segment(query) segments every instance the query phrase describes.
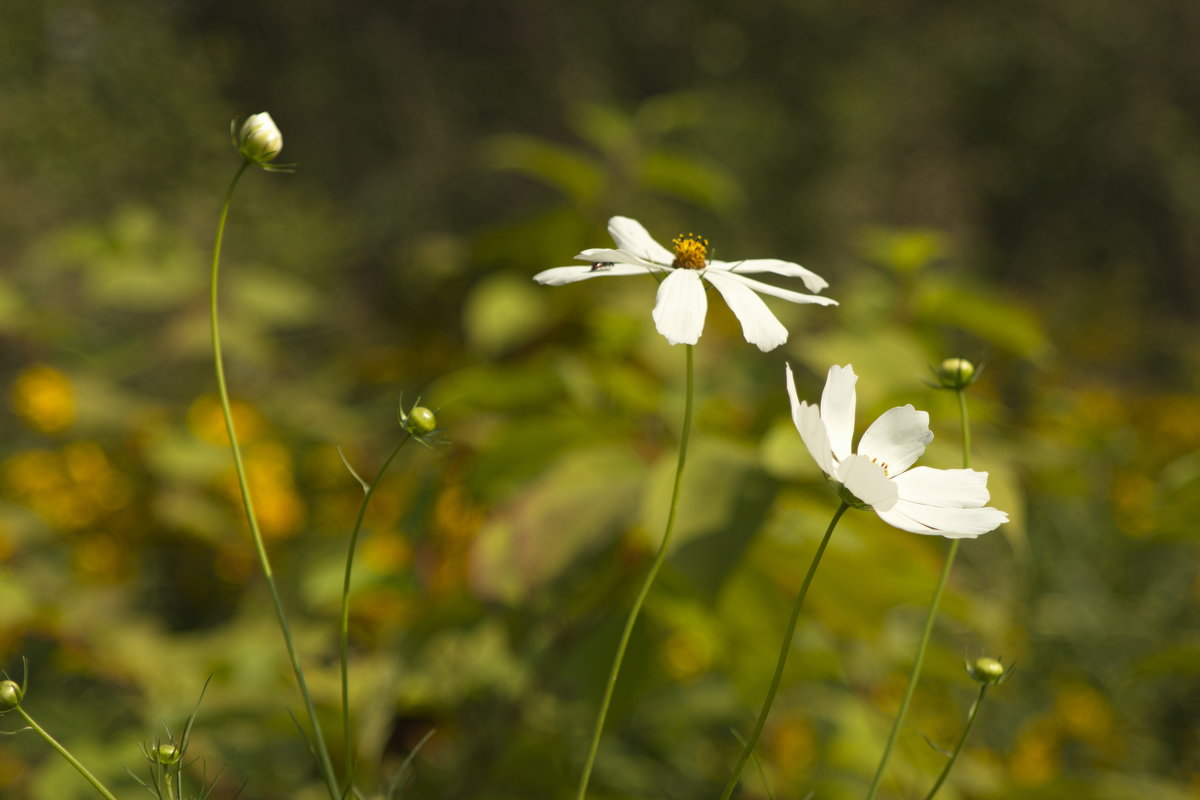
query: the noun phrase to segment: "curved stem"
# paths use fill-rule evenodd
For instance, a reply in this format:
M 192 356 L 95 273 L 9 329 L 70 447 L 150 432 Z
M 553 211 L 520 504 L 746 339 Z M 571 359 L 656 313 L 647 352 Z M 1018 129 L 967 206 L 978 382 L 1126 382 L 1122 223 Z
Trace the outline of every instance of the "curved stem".
M 276 585 L 268 556 L 252 502 L 240 447 L 236 434 L 227 387 L 220 342 L 218 310 L 218 287 L 219 265 L 225 227 L 234 191 L 239 180 L 252 162 L 244 159 L 230 183 L 224 199 L 218 223 L 213 253 L 210 290 L 210 319 L 215 373 L 219 396 L 241 496 L 260 565 L 268 586 L 296 680 L 313 730 L 313 745 L 320 770 L 333 800 L 339 800 L 337 782 L 322 731 L 300 662 Z
M 808 590 L 827 545 L 840 518 L 850 506 L 843 501 L 839 506 L 832 518 L 811 562 L 793 606 L 772 680 L 755 725 L 748 739 L 745 743 L 743 752 L 721 796 L 721 800 L 728 800 L 731 796 L 760 736 L 782 678 L 785 666 L 792 644 L 797 621 Z
M 108 800 L 116 800 L 113 794 L 77 759 L 34 720 L 19 704 L 15 709 L 28 725 L 65 759 L 95 788 L 98 793 Z
M 949 759 L 929 792 L 924 800 L 932 800 L 951 770 L 969 735 L 988 689 L 988 684 L 981 684 L 979 693 L 969 712 L 963 731 Z
M 683 471 L 685 465 L 692 418 L 694 385 L 693 374 L 693 345 L 686 345 L 686 393 L 684 417 L 672 495 L 664 534 L 655 558 L 645 578 L 628 616 L 616 651 L 594 727 L 593 734 L 577 793 L 577 800 L 584 800 L 613 693 L 632 632 L 645 600 L 665 560 L 674 527 Z
M 353 784 L 353 739 L 350 726 L 348 653 L 349 639 L 349 599 L 353 564 L 358 540 L 367 508 L 377 487 L 387 469 L 411 436 L 407 433 L 381 466 L 372 482 L 364 490 L 364 497 L 361 503 L 350 539 L 344 575 L 340 627 L 341 689 L 344 746 L 344 766 L 347 776 L 347 787 Z
M 866 799 L 872 800 L 875 796 L 900 729 L 905 718 L 919 679 L 927 646 L 930 640 L 940 601 L 954 563 L 961 539 L 952 539 L 943 568 L 931 602 L 922 637 L 909 679 L 908 685 L 868 792 Z M 966 400 L 964 391 L 960 389 L 956 393 L 958 397 L 963 436 L 963 466 L 968 469 L 970 462 L 970 434 Z

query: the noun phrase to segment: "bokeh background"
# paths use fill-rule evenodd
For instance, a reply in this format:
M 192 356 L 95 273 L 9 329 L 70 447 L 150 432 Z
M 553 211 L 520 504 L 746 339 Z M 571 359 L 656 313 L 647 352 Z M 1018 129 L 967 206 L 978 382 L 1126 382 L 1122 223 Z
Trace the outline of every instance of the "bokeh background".
M 436 730 L 404 777 L 403 798 L 561 798 L 574 786 L 619 625 L 661 533 L 682 412 L 683 354 L 652 331 L 649 278 L 541 288 L 529 276 L 607 240 L 607 216 L 634 215 L 664 240 L 689 229 L 708 236 L 720 257 L 774 256 L 801 262 L 829 279 L 837 310 L 771 303 L 793 334 L 784 348 L 760 355 L 717 301 L 696 352 L 697 415 L 676 549 L 639 626 L 594 779 L 594 798 L 715 797 L 764 692 L 792 597 L 835 503 L 789 423 L 782 365 L 792 363 L 803 395 L 817 397 L 829 364 L 852 363 L 860 375 L 859 427 L 893 404 L 929 409 L 937 437 L 922 463 L 958 467 L 960 434 L 953 397 L 927 387 L 928 365 L 959 354 L 987 365 L 972 394 L 975 467 L 990 470 L 994 501 L 1013 522 L 963 547 L 909 723 L 883 789 L 888 798 L 922 798 L 951 743 L 974 693 L 962 660 L 997 655 L 1017 669 L 990 699 L 942 799 L 1200 797 L 1200 589 L 1195 518 L 1200 511 L 1200 5 L 1184 0 L 971 3 L 639 2 L 6 0 L 0 19 L 0 668 L 31 677 L 25 706 L 126 797 L 141 794 L 123 770 L 144 771 L 138 744 L 179 729 L 211 675 L 193 735 L 192 780 L 214 782 L 215 797 L 314 798 L 322 792 L 290 714 L 301 710 L 240 511 L 210 374 L 206 269 L 220 197 L 237 163 L 225 130 L 232 117 L 268 109 L 281 126 L 294 175 L 247 174 L 236 198 L 223 264 L 226 359 L 264 528 L 328 731 L 337 741 L 336 622 L 344 547 L 361 494 L 336 452 L 370 475 L 400 438 L 394 412 L 401 396 L 438 407 L 446 446 L 405 448 L 369 511 L 353 594 L 354 695 L 364 791 L 380 794 L 418 740 Z M 844 519 L 818 574 L 760 755 L 767 783 L 778 798 L 861 798 L 897 707 L 946 543 L 897 531 L 860 512 Z M 0 739 L 0 795 L 61 800 L 93 796 L 71 769 L 28 732 Z M 767 797 L 762 780 L 748 772 L 743 797 Z

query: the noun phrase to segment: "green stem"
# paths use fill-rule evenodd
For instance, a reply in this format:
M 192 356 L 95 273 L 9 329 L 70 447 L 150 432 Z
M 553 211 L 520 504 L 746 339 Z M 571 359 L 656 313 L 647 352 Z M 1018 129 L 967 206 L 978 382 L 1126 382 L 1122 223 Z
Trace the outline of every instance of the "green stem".
M 963 467 L 970 468 L 970 458 L 971 440 L 969 420 L 965 392 L 961 389 L 956 392 L 959 406 L 962 429 Z
M 793 641 L 795 629 L 806 595 L 827 545 L 840 518 L 850 506 L 843 501 L 839 506 L 832 518 L 811 562 L 793 606 L 772 680 L 755 725 L 748 739 L 745 743 L 743 752 L 721 796 L 721 800 L 729 800 L 761 734 L 780 683 Z
M 939 605 L 956 557 L 961 539 L 953 539 L 950 546 L 928 613 L 922 637 L 909 679 L 908 685 L 865 800 L 872 800 L 875 796 L 900 729 L 905 718 L 919 679 L 927 646 L 930 640 Z M 964 390 L 960 389 L 956 391 L 958 398 L 963 435 L 963 466 L 968 469 L 970 462 L 970 429 Z
M 411 436 L 407 433 L 385 461 L 370 484 L 364 488 L 364 497 L 361 503 L 350 539 L 344 575 L 340 628 L 341 688 L 345 768 L 347 775 L 347 787 L 353 784 L 353 740 L 350 724 L 349 695 L 349 665 L 348 658 L 349 636 L 349 602 L 352 568 L 358 540 L 367 508 L 377 487 L 387 469 Z
M 600 739 L 615 687 L 631 634 L 649 591 L 666 558 L 673 530 L 690 434 L 693 408 L 693 345 L 686 345 L 686 392 L 685 409 L 677 465 L 669 511 L 664 534 L 655 558 L 630 611 L 616 651 L 594 727 L 593 734 L 577 793 L 577 800 L 584 800 L 598 750 Z
M 95 788 L 98 793 L 108 800 L 116 800 L 113 794 L 77 759 L 34 720 L 19 704 L 15 709 L 28 725 L 65 759 Z
M 218 390 L 241 496 L 260 565 L 268 586 L 296 680 L 313 730 L 313 741 L 319 766 L 332 800 L 339 800 L 338 785 L 323 734 L 299 659 L 273 575 L 265 545 L 253 506 L 240 447 L 236 434 L 227 387 L 220 342 L 218 315 L 218 287 L 219 263 L 225 228 L 234 191 L 239 180 L 252 162 L 244 159 L 227 188 L 218 223 L 212 261 L 210 300 L 210 313 L 214 366 Z
M 972 728 L 989 686 L 985 683 L 981 685 L 979 693 L 969 712 L 964 729 L 950 757 L 936 781 L 924 800 L 932 800 L 948 775 L 967 739 Z

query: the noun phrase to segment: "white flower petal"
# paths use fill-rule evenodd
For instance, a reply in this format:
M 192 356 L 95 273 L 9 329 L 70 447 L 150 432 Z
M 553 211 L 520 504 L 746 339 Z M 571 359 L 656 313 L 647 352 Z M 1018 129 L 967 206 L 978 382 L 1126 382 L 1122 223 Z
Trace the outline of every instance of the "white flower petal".
M 622 276 L 647 274 L 646 266 L 623 264 L 615 264 L 611 267 L 594 269 L 590 266 L 568 266 L 551 268 L 538 273 L 532 278 L 537 282 L 545 285 L 558 286 L 593 278 L 618 275 Z
M 656 304 L 652 315 L 658 331 L 672 344 L 695 344 L 701 335 L 707 308 L 706 294 L 698 273 L 694 270 L 678 269 L 670 272 L 659 286 Z
M 919 504 L 900 499 L 891 509 L 875 509 L 880 518 L 892 526 L 918 534 L 939 535 L 949 538 L 972 538 L 988 532 L 1008 521 L 1007 514 L 992 507 L 976 508 L 949 508 Z
M 820 407 L 820 413 L 828 434 L 830 444 L 835 458 L 840 461 L 845 460 L 851 453 L 856 407 L 856 398 L 855 385 L 858 379 L 851 365 L 843 367 L 834 365 L 830 368 L 822 395 Z
M 889 475 L 893 477 L 903 472 L 917 460 L 933 437 L 933 433 L 929 429 L 929 416 L 927 412 L 915 410 L 912 404 L 890 409 L 878 418 L 866 431 L 860 440 L 857 452 L 887 465 Z
M 733 262 L 712 261 L 708 268 L 730 271 L 741 274 L 748 274 L 768 272 L 788 277 L 800 277 L 810 292 L 819 292 L 828 286 L 828 282 L 817 274 L 797 264 L 777 259 L 746 259 Z
M 857 498 L 877 511 L 890 509 L 898 502 L 898 490 L 894 483 L 888 479 L 883 468 L 866 457 L 859 455 L 852 455 L 838 465 L 836 477 L 840 483 Z
M 813 304 L 829 306 L 838 305 L 837 301 L 825 297 L 797 292 L 781 288 L 726 270 L 716 270 L 723 274 L 734 277 L 758 293 L 772 296 L 800 304 Z
M 945 507 L 978 508 L 986 505 L 990 497 L 987 487 L 988 473 L 967 469 L 937 469 L 923 466 L 914 468 L 896 476 L 894 480 L 898 487 L 901 499 L 920 504 Z
M 614 216 L 609 220 L 608 231 L 619 249 L 637 258 L 663 265 L 671 265 L 675 259 L 671 252 L 654 240 L 642 224 L 630 217 Z
M 702 275 L 717 288 L 741 324 L 745 339 L 758 347 L 760 351 L 767 352 L 785 343 L 788 337 L 788 332 L 766 305 L 751 289 L 742 283 L 740 277 L 721 272 L 705 271 Z
M 814 405 L 799 401 L 790 364 L 786 366 L 787 389 L 790 401 L 793 422 L 811 455 L 825 474 L 834 477 L 835 467 L 826 428 L 818 408 Z

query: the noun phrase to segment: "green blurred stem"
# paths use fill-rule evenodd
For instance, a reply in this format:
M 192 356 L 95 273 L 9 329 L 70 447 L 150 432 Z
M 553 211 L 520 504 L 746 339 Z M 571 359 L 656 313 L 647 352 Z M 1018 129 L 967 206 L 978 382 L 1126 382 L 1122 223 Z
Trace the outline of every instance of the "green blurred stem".
M 969 468 L 970 464 L 970 460 L 971 438 L 967 404 L 964 390 L 960 389 L 956 391 L 960 413 L 962 432 L 963 464 L 963 468 Z
M 921 673 L 925 653 L 931 637 L 940 602 L 957 554 L 961 539 L 952 539 L 942 571 L 931 602 L 923 633 L 909 679 L 908 685 L 865 800 L 872 800 L 875 796 L 897 737 L 905 718 Z M 970 431 L 965 392 L 958 388 L 957 393 L 962 427 L 963 449 L 963 468 L 970 468 Z
M 981 685 L 979 693 L 969 712 L 964 729 L 951 755 L 934 784 L 924 800 L 932 800 L 942 785 L 952 768 L 967 739 L 972 728 L 989 686 L 985 683 Z
M 744 750 L 721 796 L 721 800 L 729 800 L 739 780 L 746 763 L 751 757 L 764 726 L 782 678 L 787 659 L 793 642 L 796 625 L 807 593 L 816 571 L 837 524 L 849 505 L 843 501 L 839 506 L 832 518 L 811 562 L 793 606 L 773 676 L 765 699 L 754 727 L 748 739 L 744 744 Z
M 78 760 L 62 745 L 37 723 L 19 704 L 15 709 L 28 725 L 65 759 L 94 787 L 99 794 L 108 800 L 116 800 L 113 794 Z
M 269 589 L 296 680 L 313 730 L 313 744 L 319 767 L 331 796 L 331 800 L 339 800 L 338 784 L 308 686 L 299 659 L 278 591 L 252 502 L 239 443 L 237 437 L 227 387 L 220 342 L 218 308 L 218 286 L 219 264 L 225 228 L 234 191 L 241 177 L 252 162 L 244 159 L 230 183 L 224 199 L 218 223 L 214 246 L 211 275 L 210 313 L 214 366 L 220 400 L 242 500 L 260 564 Z
M 344 575 L 340 628 L 341 688 L 345 768 L 347 775 L 347 788 L 353 784 L 353 740 L 350 724 L 349 695 L 349 665 L 348 658 L 349 636 L 349 603 L 352 569 L 358 540 L 367 508 L 378 485 L 389 466 L 409 439 L 410 435 L 406 432 L 400 442 L 385 461 L 370 484 L 364 488 L 364 497 L 361 503 L 350 539 Z
M 594 727 L 593 734 L 577 793 L 577 800 L 584 800 L 596 757 L 603 728 L 631 634 L 646 598 L 665 560 L 674 527 L 683 471 L 685 465 L 692 419 L 694 386 L 693 373 L 693 344 L 686 347 L 686 390 L 685 409 L 672 495 L 664 534 L 655 558 L 630 611 L 616 651 Z

